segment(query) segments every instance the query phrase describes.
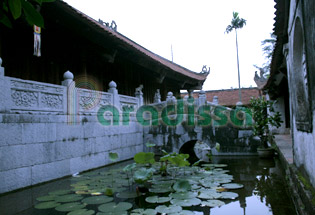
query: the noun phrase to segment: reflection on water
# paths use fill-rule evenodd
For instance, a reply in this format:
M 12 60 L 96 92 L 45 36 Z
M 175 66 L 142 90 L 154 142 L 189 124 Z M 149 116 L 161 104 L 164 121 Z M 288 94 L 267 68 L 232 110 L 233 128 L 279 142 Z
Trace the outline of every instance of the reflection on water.
M 227 214 L 237 215 L 296 215 L 293 204 L 286 191 L 284 173 L 280 166 L 279 159 L 266 160 L 255 157 L 215 157 L 213 162 L 228 164 L 229 174 L 234 176 L 234 183 L 240 183 L 244 185 L 244 189 L 232 190 L 240 195 L 237 199 L 225 201 L 226 205 L 219 207 L 209 209 L 208 207 L 199 207 L 195 208 L 195 215 L 229 215 Z M 49 192 L 61 189 L 68 189 L 71 183 L 70 178 L 59 180 L 49 183 L 3 196 L 0 196 L 0 214 L 3 215 L 17 214 L 22 215 L 31 215 L 43 214 L 42 211 L 34 209 L 33 206 L 37 203 L 36 198 L 45 195 Z M 45 214 L 65 214 L 59 213 L 54 210 L 50 211 L 45 210 Z M 106 171 L 110 168 L 116 168 L 112 166 L 96 171 Z M 127 163 L 122 163 L 118 166 L 125 166 Z
M 216 157 L 214 161 L 216 163 L 224 163 L 228 164 L 229 173 L 234 176 L 234 182 L 243 184 L 245 189 L 235 190 L 240 196 L 237 200 L 218 208 L 212 208 L 210 212 L 211 215 L 227 215 L 225 214 L 241 215 L 292 215 L 296 214 L 294 206 L 286 190 L 286 184 L 284 172 L 278 159 L 260 159 L 256 157 L 233 157 L 226 158 L 220 157 Z

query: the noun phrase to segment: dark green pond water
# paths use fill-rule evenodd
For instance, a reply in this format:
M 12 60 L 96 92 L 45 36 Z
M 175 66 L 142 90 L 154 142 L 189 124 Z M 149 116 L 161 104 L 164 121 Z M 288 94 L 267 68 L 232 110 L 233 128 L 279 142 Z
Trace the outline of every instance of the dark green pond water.
M 284 173 L 281 167 L 279 160 L 275 158 L 270 160 L 260 159 L 256 157 L 215 157 L 213 163 L 222 164 L 227 164 L 228 166 L 223 168 L 228 174 L 233 176 L 233 183 L 239 183 L 245 186 L 241 189 L 229 190 L 238 194 L 237 199 L 219 199 L 226 204 L 219 207 L 198 206 L 186 207 L 182 209 L 191 211 L 196 215 L 245 215 L 296 215 L 293 203 L 287 193 Z M 0 196 L 0 215 L 18 214 L 23 215 L 64 215 L 68 212 L 59 212 L 54 209 L 46 209 L 42 210 L 36 209 L 33 206 L 41 202 L 36 200 L 38 197 L 45 196 L 52 192 L 59 190 L 67 190 L 72 189 L 79 180 L 75 178 L 71 177 L 27 189 L 21 191 Z M 117 203 L 121 201 L 132 203 L 134 207 L 128 211 L 128 215 L 133 208 L 156 208 L 157 204 L 151 204 L 146 202 L 145 197 L 154 195 L 163 196 L 168 196 L 168 193 L 160 193 L 156 194 L 148 193 L 137 198 L 125 199 L 115 197 L 114 201 Z M 98 169 L 87 173 L 89 178 L 98 177 L 105 175 L 109 172 L 124 166 L 129 163 L 127 162 L 115 165 Z M 99 205 L 88 205 L 84 208 L 98 212 Z M 119 178 L 113 178 L 115 184 L 119 182 Z M 128 190 L 134 190 L 134 187 L 129 187 Z M 84 197 L 90 196 L 90 194 L 85 194 Z M 165 203 L 166 206 L 171 203 Z

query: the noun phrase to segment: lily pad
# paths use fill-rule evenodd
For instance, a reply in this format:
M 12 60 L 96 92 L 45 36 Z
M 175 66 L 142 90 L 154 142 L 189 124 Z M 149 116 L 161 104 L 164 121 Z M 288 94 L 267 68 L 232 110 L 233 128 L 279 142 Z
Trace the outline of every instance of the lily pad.
M 149 191 L 153 193 L 168 193 L 173 191 L 171 187 L 167 188 L 150 188 Z
M 113 197 L 101 196 L 91 196 L 93 197 L 88 197 L 83 199 L 82 202 L 88 204 L 102 204 L 107 203 L 113 201 L 114 198 Z
M 153 203 L 163 203 L 168 202 L 173 198 L 169 197 L 163 197 L 153 196 L 149 196 L 151 197 L 147 197 L 146 200 L 145 198 L 146 202 Z
M 132 198 L 136 198 L 138 195 L 137 193 L 133 191 L 126 190 L 121 192 L 120 192 L 116 194 L 116 197 L 126 199 Z
M 186 199 L 193 198 L 197 197 L 198 194 L 195 192 L 177 192 L 175 193 L 171 193 L 169 196 L 175 199 Z
M 222 195 L 214 190 L 201 190 L 199 193 L 198 198 L 205 199 L 216 199 L 221 197 Z
M 85 205 L 78 202 L 70 202 L 72 203 L 68 203 L 60 205 L 55 208 L 55 210 L 62 212 L 66 212 L 73 211 L 81 209 L 85 207 Z
M 128 215 L 127 211 L 122 211 L 124 212 L 121 211 L 119 212 L 105 212 L 107 213 L 101 212 L 99 212 L 95 215 Z
M 164 213 L 169 214 L 174 213 L 178 213 L 182 211 L 182 207 L 177 205 L 171 205 L 168 207 L 164 205 L 159 205 L 161 206 L 158 206 L 154 209 L 159 213 Z
M 36 209 L 47 209 L 54 208 L 60 205 L 61 204 L 54 201 L 49 201 L 47 202 L 43 202 L 38 204 L 34 206 Z
M 183 210 L 181 212 L 177 213 L 171 213 L 167 215 L 195 215 L 195 213 L 193 211 Z
M 178 192 L 185 192 L 191 190 L 191 186 L 188 180 L 181 180 L 177 181 L 173 186 L 173 189 Z
M 172 199 L 171 202 L 173 205 L 178 205 L 183 207 L 187 207 L 200 205 L 201 201 L 200 199 L 196 198 L 191 198 L 189 199 Z
M 67 214 L 68 215 L 92 215 L 96 212 L 93 210 L 84 209 L 80 209 L 78 210 L 72 211 Z
M 223 192 L 222 191 L 221 196 L 220 198 L 225 199 L 236 199 L 238 196 L 238 194 L 233 192 Z
M 228 184 L 224 184 L 221 186 L 227 189 L 239 189 L 245 187 L 241 184 L 234 183 L 230 183 Z
M 52 201 L 57 197 L 52 195 L 46 195 L 48 196 L 42 196 L 35 199 L 38 201 Z
M 84 196 L 82 196 L 75 194 L 67 194 L 69 195 L 65 195 L 56 197 L 55 201 L 58 202 L 64 203 L 65 202 L 73 202 L 78 201 L 84 198 L 82 197 Z
M 106 213 L 111 212 L 119 214 L 128 210 L 131 208 L 132 208 L 132 204 L 128 202 L 119 202 L 117 205 L 115 202 L 111 202 L 109 203 L 103 204 L 98 207 L 98 210 Z
M 55 195 L 55 196 L 59 195 L 63 195 L 71 193 L 71 190 L 58 190 L 50 192 L 47 194 L 51 195 Z
M 157 211 L 153 209 L 147 209 L 140 208 L 132 210 L 131 215 L 156 215 L 157 213 Z
M 205 201 L 202 201 L 201 204 L 202 205 L 210 207 L 217 207 L 221 206 L 225 204 L 223 201 L 217 200 L 209 200 Z

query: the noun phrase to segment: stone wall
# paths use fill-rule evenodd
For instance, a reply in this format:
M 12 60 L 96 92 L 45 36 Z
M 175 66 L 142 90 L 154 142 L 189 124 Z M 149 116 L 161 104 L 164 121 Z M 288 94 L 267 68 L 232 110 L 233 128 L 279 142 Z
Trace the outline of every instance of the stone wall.
M 111 162 L 108 156 L 108 152 L 117 152 L 120 160 L 130 159 L 138 152 L 143 150 L 143 128 L 135 121 L 135 113 L 131 112 L 128 124 L 123 125 L 122 108 L 132 106 L 135 110 L 140 104 L 141 98 L 119 95 L 115 83 L 111 83 L 109 92 L 100 92 L 84 89 L 74 88 L 73 74 L 67 72 L 63 86 L 23 80 L 4 76 L 4 69 L 0 64 L 0 172 L 0 193 L 7 192 L 70 175 L 79 172 L 103 166 Z M 113 105 L 119 112 L 118 125 L 105 125 L 100 123 L 97 112 L 101 106 L 107 104 Z M 94 98 L 92 103 L 88 98 Z M 106 113 L 102 117 L 107 118 Z M 108 118 L 113 118 L 109 114 Z
M 308 176 L 313 186 L 315 187 L 315 107 L 314 103 L 315 99 L 315 95 L 314 91 L 315 87 L 314 71 L 315 71 L 313 56 L 314 56 L 314 29 L 315 25 L 314 20 L 314 15 L 313 11 L 315 6 L 314 1 L 294 1 L 296 0 L 290 2 L 290 12 L 288 28 L 289 39 L 288 43 L 284 45 L 284 53 L 286 58 L 288 73 L 288 80 L 290 92 L 291 129 L 293 137 L 294 162 L 297 167 L 300 170 Z

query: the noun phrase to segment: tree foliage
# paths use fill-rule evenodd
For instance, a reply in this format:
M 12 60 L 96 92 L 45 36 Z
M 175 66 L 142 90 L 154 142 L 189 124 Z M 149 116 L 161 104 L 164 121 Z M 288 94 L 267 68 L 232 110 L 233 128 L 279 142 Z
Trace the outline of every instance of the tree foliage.
M 233 17 L 230 25 L 228 25 L 226 29 L 226 33 L 230 33 L 234 29 L 236 30 L 242 28 L 246 25 L 246 20 L 242 18 L 239 17 L 239 13 L 237 12 L 233 12 Z
M 0 3 L 1 4 L 0 11 L 0 23 L 1 23 L 10 28 L 12 28 L 12 21 L 15 20 L 19 19 L 21 17 L 25 18 L 28 23 L 32 26 L 35 25 L 40 27 L 44 27 L 44 20 L 42 16 L 39 11 L 39 7 L 43 4 L 42 3 L 54 2 L 56 0 L 1 0 Z
M 279 112 L 275 112 L 274 107 L 274 102 L 269 100 L 266 100 L 265 97 L 261 97 L 263 98 L 252 98 L 250 101 L 251 106 L 253 115 L 254 123 L 253 130 L 255 135 L 259 136 L 261 140 L 262 146 L 262 147 L 267 148 L 268 146 L 267 141 L 271 134 L 270 133 L 269 126 L 274 126 L 278 128 L 282 124 L 281 115 Z M 269 114 L 268 112 L 269 109 Z

